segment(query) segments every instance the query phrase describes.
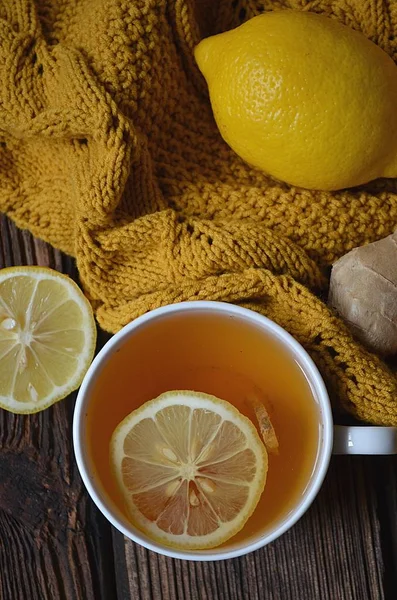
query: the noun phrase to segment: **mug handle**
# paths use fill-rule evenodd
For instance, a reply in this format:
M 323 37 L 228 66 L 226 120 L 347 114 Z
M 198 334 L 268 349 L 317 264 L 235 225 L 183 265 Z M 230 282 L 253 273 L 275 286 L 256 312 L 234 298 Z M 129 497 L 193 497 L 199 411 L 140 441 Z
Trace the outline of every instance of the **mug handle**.
M 367 426 L 344 426 L 334 425 L 334 437 L 332 453 L 338 455 L 388 455 L 397 454 L 397 427 Z

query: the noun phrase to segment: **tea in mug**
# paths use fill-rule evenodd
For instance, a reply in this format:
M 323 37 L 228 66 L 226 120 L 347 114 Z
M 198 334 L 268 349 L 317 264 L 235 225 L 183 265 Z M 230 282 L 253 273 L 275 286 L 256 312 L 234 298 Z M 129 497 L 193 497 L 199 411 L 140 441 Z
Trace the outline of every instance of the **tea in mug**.
M 279 445 L 278 454 L 269 452 L 266 484 L 254 511 L 242 529 L 225 544 L 247 542 L 268 530 L 287 516 L 304 493 L 315 465 L 319 440 L 319 412 L 308 381 L 293 356 L 275 336 L 249 321 L 231 314 L 215 314 L 205 310 L 165 314 L 144 324 L 118 346 L 103 366 L 94 385 L 87 420 L 88 450 L 95 473 L 108 496 L 128 518 L 129 512 L 110 464 L 109 447 L 114 430 L 131 412 L 164 393 L 174 390 L 189 390 L 211 395 L 230 403 L 251 421 L 261 435 L 253 398 L 258 399 L 265 406 L 275 430 Z

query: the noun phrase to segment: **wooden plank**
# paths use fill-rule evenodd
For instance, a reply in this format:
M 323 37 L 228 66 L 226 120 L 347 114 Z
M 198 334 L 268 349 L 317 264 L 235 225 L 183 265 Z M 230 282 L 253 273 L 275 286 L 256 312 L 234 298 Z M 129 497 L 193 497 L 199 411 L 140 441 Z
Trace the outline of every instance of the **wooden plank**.
M 397 456 L 391 456 L 389 457 L 372 457 L 373 466 L 372 475 L 376 491 L 377 505 L 377 512 L 379 520 L 382 548 L 382 554 L 384 566 L 384 577 L 383 582 L 385 599 L 395 599 L 397 596 Z
M 379 600 L 392 598 L 391 591 L 397 589 L 396 570 L 391 569 L 390 557 L 386 595 L 383 585 L 385 567 L 382 556 L 381 528 L 378 516 L 378 489 L 384 493 L 385 477 L 390 479 L 391 462 L 396 467 L 395 459 L 364 457 L 334 457 L 323 488 L 307 514 L 288 533 L 265 548 L 249 555 L 237 559 L 214 563 L 194 563 L 161 557 L 138 546 L 115 531 L 113 535 L 119 597 L 126 600 L 130 598 L 165 600 L 296 600 L 301 597 L 307 600 Z M 386 517 L 392 528 L 396 529 L 396 512 L 391 523 L 391 511 Z M 391 495 L 387 502 L 395 502 L 395 496 Z M 392 538 L 397 539 L 395 530 Z M 380 464 L 385 472 L 379 470 Z
M 75 463 L 72 445 L 72 418 L 75 396 L 71 397 L 36 415 L 21 416 L 0 409 L 0 600 L 96 600 L 116 598 L 111 532 L 110 526 L 95 508 L 85 492 Z M 19 231 L 5 216 L 0 216 L 0 267 L 22 264 L 38 264 L 55 268 L 76 278 L 76 268 L 73 260 L 54 250 L 43 242 L 34 239 L 29 233 Z

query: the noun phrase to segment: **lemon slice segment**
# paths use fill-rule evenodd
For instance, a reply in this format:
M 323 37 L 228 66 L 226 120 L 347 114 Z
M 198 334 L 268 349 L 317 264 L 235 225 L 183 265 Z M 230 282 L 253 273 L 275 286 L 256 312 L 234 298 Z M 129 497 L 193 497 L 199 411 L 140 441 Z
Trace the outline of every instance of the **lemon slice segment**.
M 189 391 L 172 391 L 163 394 L 129 414 L 114 431 L 110 445 L 111 464 L 134 525 L 152 539 L 172 547 L 187 550 L 210 548 L 220 545 L 240 530 L 254 511 L 265 486 L 268 465 L 267 452 L 253 424 L 231 404 L 210 395 Z
M 42 267 L 13 267 L 0 270 L 0 407 L 16 413 L 32 413 L 40 411 L 64 397 L 79 386 L 94 354 L 96 338 L 96 328 L 91 306 L 78 286 L 70 278 L 51 269 Z

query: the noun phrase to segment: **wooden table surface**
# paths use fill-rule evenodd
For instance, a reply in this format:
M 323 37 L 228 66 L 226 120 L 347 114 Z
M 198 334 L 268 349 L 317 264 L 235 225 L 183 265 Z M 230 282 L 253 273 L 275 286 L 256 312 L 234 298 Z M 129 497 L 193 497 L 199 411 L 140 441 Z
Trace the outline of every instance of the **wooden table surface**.
M 28 416 L 14 415 L 0 409 L 0 600 L 292 600 L 366 600 L 397 599 L 397 457 L 334 457 L 321 492 L 306 515 L 288 533 L 265 548 L 247 556 L 227 561 L 198 563 L 169 559 L 148 551 L 125 538 L 106 521 L 87 495 L 77 469 L 72 447 L 72 418 L 75 399 L 74 395 L 39 414 Z M 35 264 L 49 266 L 77 278 L 74 261 L 27 233 L 19 230 L 4 216 L 0 216 L 0 267 Z M 101 344 L 108 338 L 105 334 L 99 334 Z

